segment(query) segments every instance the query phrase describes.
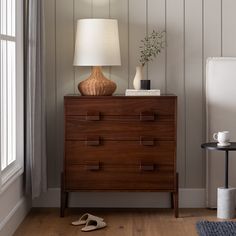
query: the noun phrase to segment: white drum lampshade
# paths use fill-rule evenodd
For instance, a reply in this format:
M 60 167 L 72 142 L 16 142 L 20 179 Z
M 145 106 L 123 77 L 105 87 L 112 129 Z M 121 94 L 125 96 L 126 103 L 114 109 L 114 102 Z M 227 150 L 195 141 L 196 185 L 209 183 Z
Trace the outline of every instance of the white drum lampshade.
M 81 82 L 78 86 L 78 88 L 82 95 L 112 95 L 116 88 L 116 84 L 110 80 L 104 77 L 101 70 L 101 66 L 114 66 L 121 65 L 120 52 L 119 38 L 118 29 L 118 24 L 117 20 L 113 19 L 80 19 L 77 23 L 77 28 L 75 49 L 74 62 L 74 66 L 93 66 L 92 73 L 89 78 Z

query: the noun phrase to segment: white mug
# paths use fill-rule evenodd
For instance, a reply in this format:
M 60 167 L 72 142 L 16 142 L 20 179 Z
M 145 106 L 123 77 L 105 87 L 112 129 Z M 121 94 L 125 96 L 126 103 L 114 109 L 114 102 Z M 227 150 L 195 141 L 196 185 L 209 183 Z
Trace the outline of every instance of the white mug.
M 229 131 L 220 131 L 222 132 L 214 133 L 213 136 L 214 140 L 215 140 L 222 144 L 227 144 L 230 140 L 230 136 Z

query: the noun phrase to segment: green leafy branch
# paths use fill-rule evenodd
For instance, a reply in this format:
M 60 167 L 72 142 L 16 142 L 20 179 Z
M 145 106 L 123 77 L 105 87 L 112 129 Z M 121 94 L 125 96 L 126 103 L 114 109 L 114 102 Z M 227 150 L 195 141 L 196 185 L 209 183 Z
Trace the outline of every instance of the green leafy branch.
M 166 45 L 166 42 L 165 37 L 166 33 L 165 31 L 161 31 L 159 32 L 154 30 L 142 40 L 141 41 L 142 45 L 140 47 L 140 60 L 139 60 L 142 66 L 146 66 L 144 65 L 158 56 L 157 55 L 161 53 L 162 49 L 164 49 Z

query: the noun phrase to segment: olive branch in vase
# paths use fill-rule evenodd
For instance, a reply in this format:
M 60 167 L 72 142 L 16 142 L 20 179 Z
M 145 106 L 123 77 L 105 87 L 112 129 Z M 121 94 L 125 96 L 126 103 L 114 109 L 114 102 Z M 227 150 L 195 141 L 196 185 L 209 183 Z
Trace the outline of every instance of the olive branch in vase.
M 142 40 L 141 39 L 140 53 L 140 57 L 139 61 L 141 64 L 143 68 L 148 62 L 153 61 L 153 59 L 157 57 L 165 47 L 166 46 L 166 42 L 165 38 L 166 32 L 164 31 L 157 31 L 153 30 L 153 31 Z

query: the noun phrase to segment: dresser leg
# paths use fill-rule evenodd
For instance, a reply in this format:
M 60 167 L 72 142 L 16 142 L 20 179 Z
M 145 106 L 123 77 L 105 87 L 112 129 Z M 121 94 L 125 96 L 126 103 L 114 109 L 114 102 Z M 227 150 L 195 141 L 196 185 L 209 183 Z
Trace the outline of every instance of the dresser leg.
M 65 208 L 68 208 L 68 204 L 69 194 L 68 192 L 65 192 Z
M 65 192 L 64 185 L 64 173 L 62 173 L 61 176 L 61 196 L 60 215 L 62 217 L 64 217 L 65 207 L 66 207 L 66 203 L 68 196 L 67 197 L 68 193 Z
M 173 194 L 174 202 L 174 214 L 177 219 L 179 216 L 179 199 L 178 194 L 179 196 L 179 190 L 178 177 L 178 173 L 176 173 L 176 179 L 175 186 L 176 190 Z
M 174 207 L 174 194 L 175 193 L 171 192 L 171 200 L 170 198 L 171 202 L 171 209 L 175 208 Z

